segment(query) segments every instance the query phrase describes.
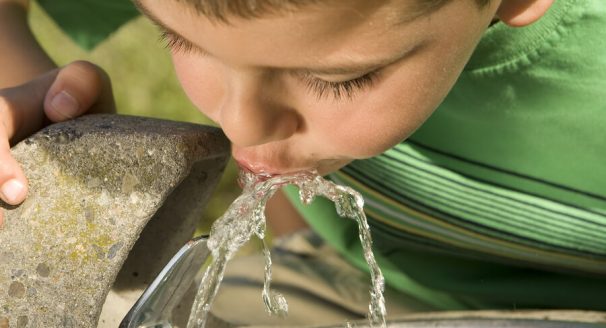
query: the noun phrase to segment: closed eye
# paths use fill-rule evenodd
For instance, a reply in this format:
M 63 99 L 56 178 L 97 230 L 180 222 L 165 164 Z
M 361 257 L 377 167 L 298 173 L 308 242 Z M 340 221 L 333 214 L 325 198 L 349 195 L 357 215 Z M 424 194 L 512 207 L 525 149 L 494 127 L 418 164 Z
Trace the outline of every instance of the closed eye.
M 353 99 L 357 93 L 365 89 L 371 88 L 375 83 L 378 77 L 379 70 L 375 70 L 353 79 L 335 82 L 333 81 L 327 81 L 317 77 L 310 73 L 306 72 L 297 74 L 304 82 L 309 90 L 313 92 L 319 100 L 330 95 L 337 101 L 345 97 L 349 99 Z M 204 55 L 208 54 L 196 46 L 186 39 L 174 33 L 159 26 L 161 30 L 160 35 L 160 39 L 163 43 L 165 48 L 169 49 L 174 52 L 188 53 L 194 51 Z
M 193 45 L 186 40 L 166 30 L 162 30 L 160 34 L 160 39 L 163 43 L 164 47 L 173 51 L 179 51 L 188 52 L 193 49 Z
M 369 89 L 375 84 L 378 77 L 378 70 L 376 70 L 365 74 L 359 77 L 345 81 L 334 82 L 321 79 L 310 74 L 304 73 L 302 77 L 308 88 L 316 95 L 319 100 L 330 95 L 336 100 L 341 100 L 344 96 L 349 99 L 353 99 L 357 93 L 365 89 Z
M 174 52 L 180 52 L 185 53 L 194 52 L 206 55 L 206 53 L 201 49 L 182 37 L 174 33 L 167 30 L 161 28 L 160 36 L 160 40 L 163 44 L 165 48 L 169 49 Z

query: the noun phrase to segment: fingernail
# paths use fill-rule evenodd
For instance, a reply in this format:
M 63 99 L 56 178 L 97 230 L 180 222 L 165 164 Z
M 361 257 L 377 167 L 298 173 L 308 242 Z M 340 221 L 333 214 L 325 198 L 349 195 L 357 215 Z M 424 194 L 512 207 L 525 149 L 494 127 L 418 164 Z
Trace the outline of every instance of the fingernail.
M 75 98 L 71 96 L 67 91 L 62 91 L 54 96 L 51 101 L 51 105 L 57 112 L 65 117 L 70 119 L 76 117 L 79 109 L 79 105 Z
M 2 185 L 0 191 L 3 197 L 7 202 L 12 204 L 16 203 L 20 200 L 19 196 L 23 193 L 24 186 L 21 182 L 15 179 L 11 179 Z

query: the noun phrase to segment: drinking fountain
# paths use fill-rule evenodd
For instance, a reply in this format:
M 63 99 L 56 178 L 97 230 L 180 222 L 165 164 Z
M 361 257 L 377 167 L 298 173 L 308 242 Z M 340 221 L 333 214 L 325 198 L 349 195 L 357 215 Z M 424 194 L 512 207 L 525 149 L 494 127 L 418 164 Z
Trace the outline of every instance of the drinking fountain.
M 51 125 L 13 147 L 13 155 L 21 164 L 29 181 L 29 193 L 26 201 L 16 207 L 0 203 L 4 216 L 4 226 L 0 231 L 0 327 L 116 327 L 132 305 L 169 260 L 193 234 L 204 207 L 219 179 L 230 156 L 229 142 L 219 129 L 195 124 L 131 116 L 98 114 L 85 116 L 71 121 Z
M 135 304 L 140 297 L 145 301 L 145 288 L 156 288 L 164 281 L 155 277 L 183 272 L 162 270 L 169 262 L 184 259 L 180 250 L 192 236 L 204 207 L 219 179 L 229 158 L 229 142 L 219 129 L 195 124 L 131 116 L 99 114 L 84 116 L 71 121 L 51 125 L 21 142 L 11 150 L 21 164 L 30 183 L 28 199 L 16 207 L 0 202 L 0 211 L 4 212 L 4 227 L 0 229 L 0 328 L 53 327 L 76 328 L 114 328 L 125 324 L 137 308 Z M 519 310 L 515 311 L 475 311 L 419 313 L 388 317 L 388 328 L 464 327 L 469 328 L 591 328 L 606 327 L 606 313 L 575 310 Z M 184 327 L 195 288 L 190 288 L 190 294 L 184 296 L 184 303 L 174 308 L 175 327 Z M 211 328 L 231 328 L 237 326 L 214 317 L 207 326 Z M 369 327 L 366 320 L 349 322 L 349 327 Z M 313 328 L 334 328 L 347 326 L 342 322 Z M 270 326 L 247 326 L 251 328 L 270 328 Z

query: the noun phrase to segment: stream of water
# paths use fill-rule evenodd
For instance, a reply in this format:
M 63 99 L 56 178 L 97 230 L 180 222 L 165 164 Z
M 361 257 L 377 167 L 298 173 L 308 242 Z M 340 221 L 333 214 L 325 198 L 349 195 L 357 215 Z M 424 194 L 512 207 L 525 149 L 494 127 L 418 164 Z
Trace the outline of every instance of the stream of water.
M 288 175 L 270 177 L 257 175 L 242 171 L 240 177 L 240 182 L 243 187 L 243 192 L 230 206 L 224 215 L 213 224 L 207 246 L 211 250 L 213 258 L 205 272 L 193 305 L 187 328 L 203 328 L 212 303 L 223 277 L 226 265 L 240 247 L 246 243 L 253 235 L 264 241 L 266 225 L 264 210 L 267 202 L 283 185 L 292 184 L 298 186 L 301 201 L 305 204 L 311 203 L 316 196 L 323 196 L 334 202 L 338 213 L 342 217 L 356 220 L 359 228 L 359 235 L 364 251 L 364 257 L 369 266 L 371 278 L 370 299 L 368 318 L 372 327 L 386 327 L 386 313 L 383 294 L 384 286 L 384 278 L 376 262 L 371 249 L 372 242 L 369 228 L 363 209 L 363 197 L 351 188 L 334 184 L 313 172 L 304 172 Z M 263 241 L 265 260 L 264 288 L 261 294 L 267 310 L 273 315 L 284 316 L 288 313 L 288 305 L 284 297 L 271 289 L 271 257 L 267 245 Z

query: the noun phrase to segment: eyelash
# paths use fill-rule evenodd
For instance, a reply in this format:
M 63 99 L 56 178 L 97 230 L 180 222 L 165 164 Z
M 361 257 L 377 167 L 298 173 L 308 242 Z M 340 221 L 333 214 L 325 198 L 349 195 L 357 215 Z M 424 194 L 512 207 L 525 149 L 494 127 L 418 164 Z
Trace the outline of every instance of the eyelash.
M 336 82 L 326 81 L 308 74 L 304 74 L 303 78 L 309 90 L 315 93 L 318 99 L 319 100 L 327 96 L 331 92 L 334 99 L 337 100 L 341 100 L 345 95 L 349 100 L 353 99 L 357 92 L 370 88 L 374 85 L 377 79 L 378 71 L 372 71 L 362 76 L 346 81 Z
M 165 30 L 161 30 L 160 35 L 160 40 L 163 44 L 164 48 L 169 49 L 176 52 L 180 52 L 187 53 L 193 51 L 197 49 L 188 41 L 170 32 Z
M 359 77 L 346 81 L 336 82 L 326 81 L 318 78 L 308 73 L 297 74 L 304 81 L 308 89 L 314 93 L 319 101 L 329 95 L 332 91 L 332 95 L 335 100 L 341 100 L 345 95 L 349 100 L 353 99 L 357 92 L 367 89 L 372 87 L 376 81 L 378 71 L 373 71 Z M 176 52 L 186 53 L 198 50 L 190 42 L 166 30 L 161 30 L 160 36 L 160 40 L 166 48 Z

